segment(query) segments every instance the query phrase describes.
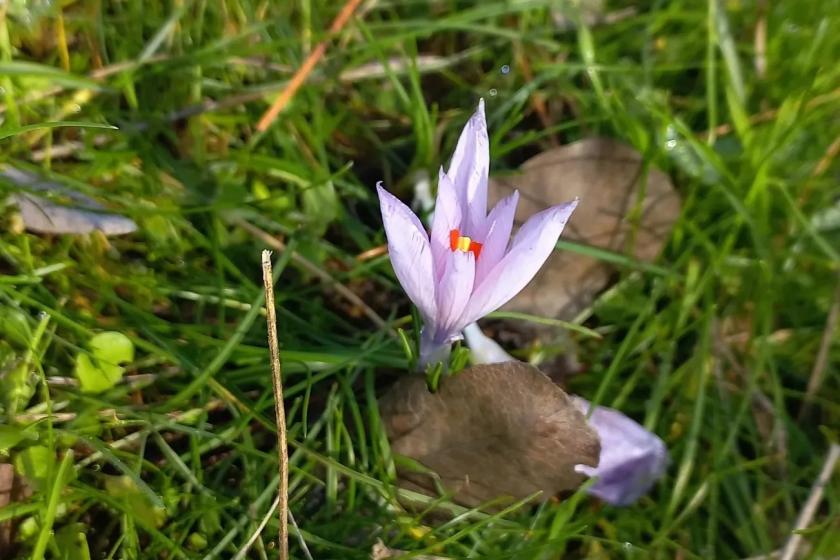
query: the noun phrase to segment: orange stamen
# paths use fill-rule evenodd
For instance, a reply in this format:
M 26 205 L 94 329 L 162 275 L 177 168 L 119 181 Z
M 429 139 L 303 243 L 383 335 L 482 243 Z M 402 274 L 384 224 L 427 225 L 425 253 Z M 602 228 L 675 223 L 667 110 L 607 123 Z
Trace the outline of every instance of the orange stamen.
M 476 260 L 479 258 L 483 245 L 483 244 L 474 241 L 470 241 L 469 249 L 467 250 L 472 251 L 474 255 Z
M 453 252 L 457 250 L 464 252 L 472 252 L 477 260 L 478 259 L 484 244 L 474 241 L 468 237 L 460 235 L 460 231 L 457 229 L 452 229 L 450 232 L 450 248 Z

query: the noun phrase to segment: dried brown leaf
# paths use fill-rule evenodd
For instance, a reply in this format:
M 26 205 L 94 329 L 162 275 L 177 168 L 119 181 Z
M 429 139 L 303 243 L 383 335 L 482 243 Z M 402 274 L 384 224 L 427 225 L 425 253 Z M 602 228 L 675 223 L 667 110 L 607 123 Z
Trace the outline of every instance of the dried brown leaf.
M 680 212 L 680 201 L 668 177 L 657 169 L 651 167 L 644 173 L 642 157 L 636 150 L 615 140 L 603 138 L 589 138 L 561 147 L 547 150 L 525 162 L 517 174 L 490 179 L 489 199 L 493 204 L 516 188 L 520 190 L 521 200 L 516 216 L 517 223 L 547 207 L 579 197 L 580 203 L 566 227 L 563 238 L 614 251 L 629 254 L 642 261 L 652 261 L 660 253 Z M 590 256 L 564 251 L 553 254 L 534 280 L 502 309 L 568 319 L 590 304 L 609 282 L 611 266 Z
M 472 507 L 499 497 L 520 500 L 540 491 L 545 498 L 576 487 L 586 478 L 574 471 L 577 464 L 597 465 L 600 449 L 597 435 L 563 390 L 535 367 L 519 362 L 508 362 L 471 367 L 444 381 L 436 394 L 429 393 L 421 375 L 402 378 L 380 401 L 381 411 L 392 449 L 395 453 L 412 458 L 436 473 L 442 486 L 453 494 L 454 501 Z M 405 485 L 433 493 L 437 485 L 430 475 L 402 469 L 400 475 Z

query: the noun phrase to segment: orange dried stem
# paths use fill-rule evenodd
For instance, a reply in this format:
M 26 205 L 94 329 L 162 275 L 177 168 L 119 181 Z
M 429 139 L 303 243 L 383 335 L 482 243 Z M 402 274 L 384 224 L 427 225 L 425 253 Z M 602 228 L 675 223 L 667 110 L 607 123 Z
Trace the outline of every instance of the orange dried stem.
M 257 131 L 264 132 L 271 125 L 278 115 L 288 104 L 297 91 L 303 84 L 325 53 L 327 45 L 326 40 L 319 43 L 312 51 L 301 66 L 295 73 L 287 86 L 278 96 L 272 105 L 263 115 L 257 125 Z M 331 35 L 341 30 L 361 2 L 361 0 L 348 0 L 333 22 L 329 30 Z

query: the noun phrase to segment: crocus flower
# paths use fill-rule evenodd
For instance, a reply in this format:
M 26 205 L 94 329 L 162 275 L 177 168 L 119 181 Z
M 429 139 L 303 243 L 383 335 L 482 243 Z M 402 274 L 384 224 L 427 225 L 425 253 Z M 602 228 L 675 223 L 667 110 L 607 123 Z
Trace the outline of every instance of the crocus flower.
M 576 470 L 591 477 L 597 477 L 595 484 L 588 489 L 590 493 L 613 505 L 629 505 L 648 492 L 653 485 L 664 473 L 668 463 L 668 454 L 665 444 L 660 438 L 617 410 L 601 406 L 596 406 L 589 417 L 589 422 L 596 430 L 601 441 L 600 464 L 594 468 L 584 465 L 577 465 Z M 592 406 L 588 401 L 579 397 L 573 397 L 574 405 L 586 415 Z
M 421 338 L 420 367 L 445 359 L 452 342 L 460 337 L 464 327 L 502 306 L 526 286 L 550 255 L 577 201 L 549 208 L 529 218 L 510 241 L 518 195 L 516 191 L 501 201 L 487 214 L 487 183 L 489 168 L 489 143 L 482 100 L 461 134 L 447 172 L 440 171 L 435 211 L 430 234 L 426 231 L 418 217 L 404 204 L 378 184 L 377 188 L 388 244 L 390 258 L 397 278 L 422 317 L 424 326 Z
M 649 431 L 630 418 L 618 411 L 607 407 L 596 406 L 587 420 L 599 435 L 601 446 L 598 466 L 594 468 L 584 465 L 578 465 L 575 470 L 590 477 L 597 477 L 596 483 L 589 487 L 588 492 L 611 504 L 621 506 L 631 504 L 647 493 L 655 482 L 664 474 L 668 461 L 667 449 L 663 441 L 655 434 Z M 498 343 L 485 335 L 475 323 L 466 327 L 464 332 L 474 363 L 495 363 L 515 360 Z M 583 414 L 588 415 L 592 404 L 581 397 L 572 396 L 572 402 Z

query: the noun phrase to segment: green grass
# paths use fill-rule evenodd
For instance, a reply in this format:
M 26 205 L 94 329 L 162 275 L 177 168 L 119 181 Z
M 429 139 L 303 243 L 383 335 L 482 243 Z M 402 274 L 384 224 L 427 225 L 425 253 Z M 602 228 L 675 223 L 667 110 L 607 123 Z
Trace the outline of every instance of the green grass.
M 0 28 L 1 152 L 5 163 L 36 168 L 136 219 L 140 231 L 120 238 L 21 235 L 10 207 L 0 213 L 0 370 L 6 381 L 5 420 L 21 438 L 0 461 L 15 462 L 41 452 L 32 495 L 0 510 L 0 519 L 17 522 L 18 557 L 85 558 L 72 545 L 81 531 L 94 558 L 232 558 L 268 518 L 248 557 L 275 557 L 277 465 L 259 262 L 264 243 L 242 224 L 258 226 L 288 244 L 275 265 L 291 459 L 290 506 L 301 531 L 292 530 L 292 556 L 302 559 L 301 538 L 315 558 L 365 558 L 378 537 L 390 546 L 463 558 L 740 558 L 772 552 L 783 545 L 819 471 L 838 418 L 840 351 L 835 333 L 822 386 L 806 421 L 797 420 L 835 293 L 840 235 L 837 139 L 840 134 L 840 4 L 835 0 L 767 1 L 766 73 L 755 71 L 756 3 L 680 0 L 646 3 L 618 22 L 557 30 L 549 12 L 554 2 L 376 2 L 350 22 L 293 102 L 266 133 L 256 133 L 255 123 L 332 21 L 337 2 L 79 0 L 75 2 L 10 3 Z M 589 372 L 572 380 L 571 391 L 620 407 L 666 439 L 673 461 L 664 480 L 633 508 L 610 508 L 582 495 L 489 517 L 465 511 L 443 524 L 398 509 L 392 463 L 374 400 L 407 364 L 401 343 L 315 276 L 302 258 L 361 296 L 390 325 L 410 328 L 409 309 L 384 256 L 360 262 L 355 255 L 384 243 L 373 186 L 380 179 L 409 199 L 414 171 L 434 173 L 451 152 L 462 124 L 481 95 L 487 100 L 495 172 L 513 168 L 548 145 L 552 134 L 567 142 L 597 133 L 624 140 L 673 177 L 683 200 L 684 211 L 660 260 L 644 269 L 610 255 L 621 282 L 596 302 L 585 325 L 602 333 L 600 340 L 574 331 Z M 84 394 L 66 382 L 92 335 L 105 330 L 123 332 L 137 348 L 125 382 L 102 394 Z M 833 481 L 805 539 L 814 557 L 836 555 L 840 495 Z M 548 101 L 555 126 L 545 129 L 533 108 L 536 96 Z M 344 80 L 341 74 L 373 62 L 385 69 Z M 386 64 L 399 55 L 417 63 Z

